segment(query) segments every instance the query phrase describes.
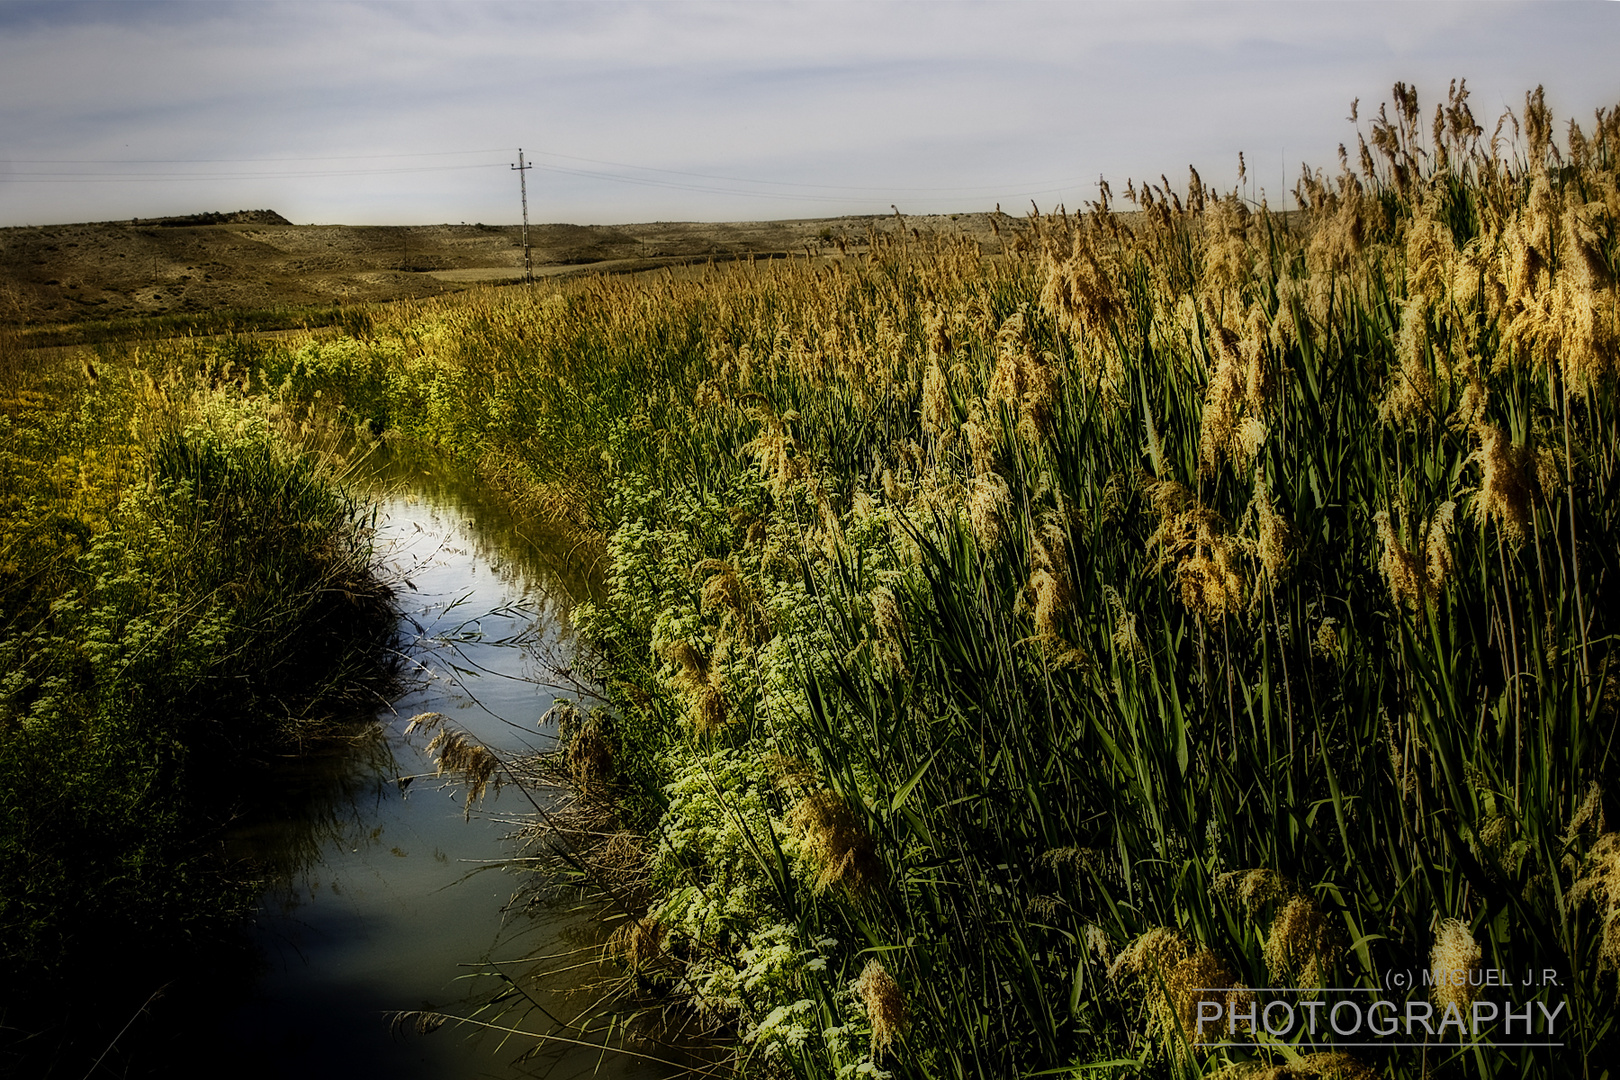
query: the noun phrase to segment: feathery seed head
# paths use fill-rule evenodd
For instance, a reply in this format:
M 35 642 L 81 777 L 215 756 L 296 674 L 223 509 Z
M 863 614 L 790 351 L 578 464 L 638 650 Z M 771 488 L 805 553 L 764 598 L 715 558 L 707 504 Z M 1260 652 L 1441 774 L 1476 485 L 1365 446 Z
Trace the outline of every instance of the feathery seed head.
M 1416 205 L 1406 233 L 1406 259 L 1407 293 L 1414 301 L 1427 304 L 1439 301 L 1457 253 L 1450 229 L 1434 215 L 1435 199 L 1421 199 Z
M 1254 460 L 1263 446 L 1269 433 L 1266 424 L 1255 416 L 1250 415 L 1243 417 L 1231 439 L 1232 456 L 1235 461 L 1246 464 Z
M 704 581 L 701 593 L 701 611 L 708 612 L 719 611 L 733 620 L 741 618 L 746 609 L 746 589 L 732 564 L 711 559 L 700 566 L 700 572 L 716 571 Z
M 906 624 L 903 612 L 892 591 L 886 586 L 880 585 L 873 590 L 870 597 L 873 609 L 873 620 L 882 635 L 895 641 L 903 640 L 906 633 Z
M 1291 894 L 1293 887 L 1286 877 L 1273 870 L 1260 868 L 1243 871 L 1234 871 L 1219 875 L 1215 882 L 1215 892 L 1231 896 L 1240 902 L 1249 914 L 1253 915 L 1264 907 Z
M 1162 1039 L 1173 1056 L 1181 1057 L 1190 1043 L 1207 1042 L 1207 1033 L 1200 1032 L 1199 1005 L 1205 1001 L 1220 1003 L 1225 1016 L 1233 1006 L 1250 999 L 1250 994 L 1238 987 L 1230 970 L 1209 948 L 1192 948 L 1178 933 L 1162 927 L 1151 929 L 1124 947 L 1115 957 L 1109 968 L 1109 977 L 1134 976 L 1142 988 L 1148 1009 L 1150 1033 Z
M 1278 281 L 1278 308 L 1270 324 L 1268 335 L 1271 346 L 1279 353 L 1285 352 L 1299 341 L 1299 327 L 1295 315 L 1294 300 L 1303 298 L 1304 291 L 1299 283 L 1289 279 Z
M 572 777 L 579 787 L 588 789 L 604 780 L 611 774 L 615 757 L 612 745 L 595 724 L 587 723 L 578 730 L 569 742 L 566 759 Z
M 998 443 L 997 433 L 985 421 L 982 415 L 976 410 L 962 426 L 962 433 L 967 443 L 971 454 L 974 472 L 980 477 L 987 477 L 993 473 L 994 454 Z
M 1387 511 L 1380 511 L 1373 516 L 1377 532 L 1383 547 L 1380 567 L 1396 604 L 1416 610 L 1426 600 L 1428 593 L 1428 579 L 1425 566 L 1402 543 Z
M 1599 956 L 1601 969 L 1620 969 L 1620 833 L 1604 832 L 1586 855 L 1581 875 L 1570 888 L 1569 903 L 1573 907 L 1590 901 L 1600 912 L 1602 923 Z
M 1113 957 L 1112 944 L 1106 932 L 1099 926 L 1095 924 L 1088 924 L 1085 929 L 1084 940 L 1088 952 L 1093 960 L 1107 967 L 1111 965 Z
M 903 676 L 907 671 L 904 656 L 907 628 L 903 611 L 890 588 L 880 585 L 871 592 L 870 599 L 872 604 L 873 620 L 876 631 L 873 647 L 875 657 L 890 669 Z
M 930 358 L 936 360 L 950 356 L 955 347 L 951 335 L 951 321 L 948 313 L 938 308 L 929 308 L 924 317 L 924 326 Z
M 465 813 L 469 816 L 472 803 L 481 799 L 500 764 L 499 760 L 487 747 L 461 732 L 440 727 L 426 748 L 427 755 L 435 761 L 436 776 L 453 775 L 461 779 L 467 786 Z
M 1599 202 L 1582 206 L 1571 205 L 1563 214 L 1563 265 L 1551 293 L 1549 318 L 1560 331 L 1558 344 L 1567 393 L 1579 391 L 1620 375 L 1620 304 L 1614 279 L 1603 254 L 1603 235 L 1596 222 L 1611 213 Z
M 689 709 L 689 715 L 695 731 L 700 735 L 711 736 L 723 729 L 729 714 L 729 705 L 723 692 L 713 686 L 705 685 L 696 691 L 692 697 Z
M 1176 575 L 1183 604 L 1201 616 L 1215 618 L 1240 610 L 1246 590 L 1245 578 L 1237 562 L 1239 547 L 1222 516 L 1197 502 L 1192 492 L 1176 481 L 1151 481 L 1146 488 L 1160 522 L 1146 544 L 1150 552 L 1158 552 L 1153 568 L 1159 571 L 1178 559 Z
M 1292 530 L 1288 522 L 1273 506 L 1265 480 L 1261 478 L 1256 485 L 1253 501 L 1259 534 L 1257 552 L 1264 570 L 1275 579 L 1286 565 L 1292 546 Z
M 1398 427 L 1426 424 L 1435 417 L 1435 389 L 1430 370 L 1430 355 L 1426 307 L 1421 301 L 1413 300 L 1404 303 L 1397 352 L 1397 365 L 1387 394 L 1380 408 L 1380 416 L 1385 422 Z
M 628 963 L 632 970 L 637 970 L 656 961 L 663 955 L 667 934 L 666 927 L 654 916 L 649 915 L 626 921 L 616 928 L 606 944 L 607 951 Z
M 1432 594 L 1442 593 L 1452 568 L 1452 556 L 1448 538 L 1453 526 L 1456 503 L 1447 501 L 1437 510 L 1428 523 L 1425 539 L 1426 573 L 1429 589 Z
M 1590 826 L 1594 834 L 1601 835 L 1607 831 L 1606 820 L 1604 809 L 1604 791 L 1598 783 L 1592 782 L 1569 822 L 1564 838 L 1566 844 L 1572 843 L 1577 836 Z
M 1204 280 L 1214 289 L 1235 289 L 1240 287 L 1250 274 L 1254 256 L 1248 244 L 1247 235 L 1251 215 L 1246 205 L 1234 193 L 1231 197 L 1218 199 L 1209 204 L 1203 216 L 1205 249 Z
M 709 659 L 687 640 L 679 639 L 666 644 L 661 651 L 663 656 L 676 668 L 676 678 L 678 682 L 690 686 L 706 684 L 709 677 L 710 668 Z
M 1287 878 L 1273 870 L 1261 868 L 1219 875 L 1215 883 L 1216 891 L 1236 898 L 1250 916 L 1255 916 L 1270 905 L 1281 904 L 1272 920 L 1263 951 L 1268 968 L 1275 979 L 1305 986 L 1319 986 L 1343 952 L 1343 938 L 1313 899 L 1298 890 Z
M 1488 388 L 1473 365 L 1469 364 L 1466 373 L 1467 381 L 1459 398 L 1457 406 L 1448 420 L 1448 426 L 1453 430 L 1464 431 L 1474 427 L 1484 418 L 1488 401 Z
M 1123 597 L 1112 586 L 1104 585 L 1104 595 L 1114 615 L 1114 624 L 1110 639 L 1115 650 L 1123 657 L 1132 662 L 1146 660 L 1146 650 L 1138 634 L 1136 616 L 1126 608 Z
M 954 410 L 947 385 L 945 373 L 937 356 L 931 359 L 924 379 L 921 410 L 921 420 L 925 431 L 937 437 L 955 438 Z
M 1212 473 L 1221 461 L 1230 456 L 1244 400 L 1245 366 L 1238 348 L 1239 340 L 1236 334 L 1225 326 L 1210 319 L 1209 338 L 1215 361 L 1206 390 L 1200 430 L 1200 452 L 1201 470 L 1206 474 Z
M 1234 564 L 1230 544 L 1219 543 L 1208 548 L 1198 547 L 1191 556 L 1183 559 L 1177 567 L 1177 577 L 1184 606 L 1203 617 L 1216 619 L 1241 609 L 1245 586 L 1243 577 Z
M 1045 243 L 1042 258 L 1044 278 L 1040 302 L 1042 309 L 1055 320 L 1062 331 L 1078 344 L 1090 338 L 1106 338 L 1113 323 L 1124 311 L 1124 303 L 1104 265 L 1095 229 L 1078 227 L 1073 233 L 1070 249 L 1066 254 L 1059 251 L 1053 242 Z
M 1244 364 L 1245 402 L 1251 413 L 1257 417 L 1265 410 L 1275 392 L 1277 380 L 1273 366 L 1270 362 L 1270 349 L 1271 343 L 1270 322 L 1260 304 L 1256 303 L 1250 307 L 1243 320 L 1239 352 Z
M 989 551 L 999 546 L 1012 508 L 1009 488 L 1006 481 L 992 471 L 976 478 L 972 483 L 969 504 L 969 518 L 974 535 L 982 550 Z
M 1417 792 L 1419 779 L 1415 761 L 1416 751 L 1412 745 L 1415 741 L 1421 750 L 1421 741 L 1417 740 L 1408 732 L 1404 741 L 1393 723 L 1386 718 L 1384 722 L 1384 733 L 1388 758 L 1398 791 L 1405 797 L 1411 797 Z
M 1470 459 L 1479 461 L 1482 471 L 1481 487 L 1474 505 L 1476 519 L 1481 526 L 1493 518 L 1512 544 L 1518 545 L 1523 540 L 1531 519 L 1531 499 L 1536 463 L 1534 456 L 1527 448 L 1513 444 L 1507 432 L 1501 426 L 1484 424 L 1477 428 L 1481 438 L 1481 447 Z
M 1577 122 L 1573 118 L 1569 121 L 1567 140 L 1570 150 L 1571 161 L 1577 170 L 1583 170 L 1588 166 L 1592 153 L 1591 145 Z
M 1026 383 L 1026 358 L 1030 345 L 1024 311 L 1013 312 L 1003 323 L 996 334 L 996 364 L 989 386 L 991 400 L 1004 402 L 1016 408 L 1023 399 Z
M 1329 659 L 1342 659 L 1343 641 L 1337 627 L 1337 620 L 1329 616 L 1319 624 L 1314 639 L 1313 650 L 1316 654 Z
M 1339 179 L 1339 190 L 1319 202 L 1307 251 L 1307 264 L 1315 276 L 1347 271 L 1353 267 L 1366 242 L 1374 209 L 1366 204 L 1370 202 L 1361 182 L 1352 173 L 1344 172 Z M 1361 144 L 1362 168 L 1369 178 L 1376 172 L 1364 140 Z
M 1035 598 L 1033 615 L 1038 635 L 1046 639 L 1058 638 L 1058 619 L 1070 609 L 1069 587 L 1066 576 L 1043 567 L 1032 571 L 1028 586 Z
M 904 995 L 895 979 L 887 971 L 878 959 L 871 958 L 851 987 L 864 1007 L 870 1024 L 872 1053 L 876 1056 L 891 1050 L 896 1039 L 903 1036 L 909 1022 L 909 1012 Z
M 1458 919 L 1453 918 L 1442 921 L 1436 931 L 1430 962 L 1434 984 L 1430 996 L 1441 1009 L 1456 1008 L 1459 1013 L 1465 1013 L 1475 998 L 1477 977 L 1470 976 L 1482 957 L 1482 951 L 1466 925 Z
M 1272 922 L 1263 950 L 1268 969 L 1276 980 L 1293 980 L 1293 985 L 1321 987 L 1344 950 L 1343 938 L 1314 900 L 1301 893 L 1290 898 Z
M 1058 383 L 1055 359 L 1048 354 L 1036 355 L 1029 335 L 1026 314 L 1021 309 L 1005 320 L 997 335 L 997 361 L 988 389 L 991 401 L 1006 403 L 1019 418 L 1020 431 L 1028 441 L 1037 441 L 1044 436 L 1049 426 Z
M 872 838 L 865 830 L 848 802 L 830 791 L 814 791 L 803 796 L 789 812 L 787 820 L 789 825 L 800 833 L 805 851 L 816 868 L 813 884 L 818 893 L 836 885 L 856 895 L 870 891 L 882 881 L 883 867 Z

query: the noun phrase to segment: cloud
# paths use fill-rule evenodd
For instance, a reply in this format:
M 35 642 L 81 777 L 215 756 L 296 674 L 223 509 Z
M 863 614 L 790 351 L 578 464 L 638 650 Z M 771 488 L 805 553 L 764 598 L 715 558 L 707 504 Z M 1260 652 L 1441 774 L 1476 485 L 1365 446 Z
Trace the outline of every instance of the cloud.
M 767 4 L 282 4 L 0 4 L 0 127 L 14 172 L 0 199 L 0 223 L 109 218 L 270 204 L 297 220 L 394 222 L 515 218 L 509 162 L 520 144 L 536 158 L 531 204 L 538 220 L 726 219 L 885 211 L 896 200 L 916 210 L 985 208 L 1036 193 L 1044 204 L 1089 198 L 1096 176 L 1182 175 L 1190 161 L 1214 182 L 1232 184 L 1240 148 L 1271 193 L 1305 161 L 1331 163 L 1351 99 L 1380 100 L 1397 78 L 1416 83 L 1432 103 L 1452 76 L 1468 75 L 1481 116 L 1491 116 L 1541 81 L 1559 111 L 1586 114 L 1614 92 L 1609 57 L 1620 6 L 1600 4 Z M 578 157 L 652 167 L 665 173 L 580 162 Z

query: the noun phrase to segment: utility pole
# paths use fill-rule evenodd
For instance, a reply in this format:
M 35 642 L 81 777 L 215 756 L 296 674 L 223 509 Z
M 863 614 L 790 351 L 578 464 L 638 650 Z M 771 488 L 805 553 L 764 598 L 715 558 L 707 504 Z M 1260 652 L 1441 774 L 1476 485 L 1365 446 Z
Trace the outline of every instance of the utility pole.
M 514 171 L 518 171 L 520 176 L 520 192 L 522 200 L 523 224 L 522 236 L 524 251 L 525 281 L 532 284 L 533 278 L 528 230 L 529 226 L 526 193 L 526 183 L 525 172 L 533 167 L 532 164 L 524 164 L 523 149 L 519 148 L 519 162 L 511 167 Z

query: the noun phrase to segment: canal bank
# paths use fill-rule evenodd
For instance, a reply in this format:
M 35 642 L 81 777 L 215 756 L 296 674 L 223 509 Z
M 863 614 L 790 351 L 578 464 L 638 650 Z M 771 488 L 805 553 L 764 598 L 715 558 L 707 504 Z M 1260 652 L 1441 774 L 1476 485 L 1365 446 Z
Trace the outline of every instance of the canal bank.
M 397 1013 L 427 1011 L 488 1019 L 479 1007 L 508 984 L 492 971 L 556 986 L 555 968 L 579 963 L 566 958 L 601 936 L 588 913 L 510 905 L 523 881 L 503 866 L 516 852 L 508 836 L 556 793 L 492 786 L 469 807 L 464 783 L 436 776 L 423 731 L 409 732 L 410 718 L 428 712 L 505 759 L 545 751 L 555 742 L 555 725 L 543 719 L 560 691 L 554 667 L 571 649 L 568 611 L 590 591 L 589 570 L 466 478 L 441 467 L 391 463 L 377 468 L 377 538 L 400 610 L 399 651 L 406 689 L 348 742 L 282 763 L 271 783 L 276 796 L 229 838 L 237 854 L 275 870 L 250 931 L 257 971 L 187 1044 L 185 1056 L 232 1062 L 233 1075 L 300 1078 L 372 1075 L 443 1080 L 484 1077 L 607 1075 L 632 1080 L 665 1076 L 672 1070 L 635 1057 L 555 1043 L 529 1061 L 517 1061 L 537 1040 L 453 1022 L 424 1035 L 414 1023 L 390 1023 Z M 591 964 L 571 977 L 580 983 L 595 979 Z

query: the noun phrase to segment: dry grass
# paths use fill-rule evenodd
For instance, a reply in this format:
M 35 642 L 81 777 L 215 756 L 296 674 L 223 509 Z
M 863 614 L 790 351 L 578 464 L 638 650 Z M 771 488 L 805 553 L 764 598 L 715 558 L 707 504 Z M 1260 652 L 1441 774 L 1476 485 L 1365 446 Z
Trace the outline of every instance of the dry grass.
M 498 454 L 517 483 L 604 543 L 611 595 L 584 620 L 601 651 L 599 729 L 571 731 L 567 762 L 583 790 L 610 792 L 623 815 L 587 845 L 630 825 L 682 842 L 653 854 L 644 901 L 679 895 L 703 916 L 659 918 L 660 956 L 682 956 L 667 985 L 722 985 L 743 1030 L 775 1030 L 774 1054 L 806 1075 L 859 1064 L 864 1050 L 839 1040 L 870 945 L 906 1001 L 909 1045 L 951 1069 L 1013 1075 L 1128 1057 L 1163 1073 L 1237 1063 L 1181 1050 L 1201 992 L 1286 975 L 1308 985 L 1369 986 L 1433 950 L 1434 966 L 1526 968 L 1554 941 L 1581 1016 L 1612 1013 L 1610 858 L 1587 793 L 1611 788 L 1617 511 L 1615 254 L 1620 246 L 1620 121 L 1610 112 L 1555 154 L 1546 103 L 1532 94 L 1517 120 L 1523 141 L 1487 140 L 1459 84 L 1428 124 L 1408 86 L 1359 130 L 1336 173 L 1301 176 L 1298 211 L 1284 216 L 1201 182 L 1133 181 L 1122 214 L 1106 190 L 1079 216 L 1061 210 L 1000 231 L 1005 257 L 949 235 L 874 234 L 862 256 L 479 293 L 396 308 L 377 320 L 368 373 L 322 384 L 371 396 L 394 429 L 475 460 Z M 1549 1069 L 1609 1051 L 1616 1028 L 1595 1020 Z M 1269 1075 L 1363 1075 L 1358 1062 L 1322 1054 Z M 674 775 L 708 785 L 672 802 Z M 1400 1057 L 1387 1072 L 1412 1077 L 1425 1066 Z M 1481 1068 L 1509 1069 L 1505 1047 Z

